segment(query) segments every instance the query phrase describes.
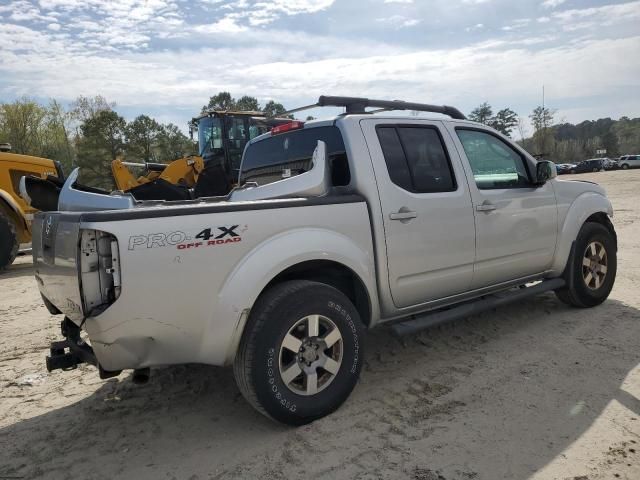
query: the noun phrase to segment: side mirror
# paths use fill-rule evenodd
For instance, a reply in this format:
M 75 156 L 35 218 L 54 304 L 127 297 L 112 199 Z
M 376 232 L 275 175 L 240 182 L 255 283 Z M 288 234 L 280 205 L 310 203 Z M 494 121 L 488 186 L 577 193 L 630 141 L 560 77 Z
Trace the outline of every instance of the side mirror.
M 557 169 L 555 163 L 547 160 L 542 160 L 537 162 L 536 169 L 536 185 L 544 185 L 548 181 L 552 179 L 557 177 Z

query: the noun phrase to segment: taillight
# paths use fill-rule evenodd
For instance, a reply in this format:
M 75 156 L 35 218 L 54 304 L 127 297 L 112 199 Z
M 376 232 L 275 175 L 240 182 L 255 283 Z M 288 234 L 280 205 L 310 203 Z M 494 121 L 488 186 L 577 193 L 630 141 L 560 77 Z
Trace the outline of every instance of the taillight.
M 119 251 L 117 239 L 109 233 L 97 230 L 81 230 L 80 261 L 81 290 L 84 307 L 84 312 L 89 316 L 95 316 L 114 302 L 120 295 L 121 285 Z
M 271 129 L 271 134 L 274 135 L 283 133 L 288 132 L 293 130 L 302 129 L 304 126 L 305 122 L 301 121 L 293 121 L 288 123 L 277 126 Z

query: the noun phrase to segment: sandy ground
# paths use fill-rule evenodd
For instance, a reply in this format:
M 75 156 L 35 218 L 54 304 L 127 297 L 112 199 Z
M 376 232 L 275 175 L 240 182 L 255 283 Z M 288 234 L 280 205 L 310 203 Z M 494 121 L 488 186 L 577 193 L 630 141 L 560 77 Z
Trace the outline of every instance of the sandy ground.
M 31 478 L 134 478 L 138 479 L 299 478 L 456 480 L 479 479 L 640 479 L 640 170 L 580 175 L 579 179 L 596 180 L 607 188 L 616 209 L 615 224 L 620 238 L 618 278 L 610 299 L 599 308 L 584 311 L 568 308 L 548 294 L 399 341 L 383 328 L 370 333 L 363 378 L 346 404 L 332 416 L 297 429 L 277 425 L 254 411 L 239 394 L 230 369 L 190 366 L 153 370 L 151 382 L 141 387 L 133 384 L 128 374 L 103 382 L 92 367 L 48 374 L 43 363 L 49 341 L 58 338 L 58 319 L 49 315 L 40 301 L 28 257 L 20 258 L 0 279 L 0 479 Z

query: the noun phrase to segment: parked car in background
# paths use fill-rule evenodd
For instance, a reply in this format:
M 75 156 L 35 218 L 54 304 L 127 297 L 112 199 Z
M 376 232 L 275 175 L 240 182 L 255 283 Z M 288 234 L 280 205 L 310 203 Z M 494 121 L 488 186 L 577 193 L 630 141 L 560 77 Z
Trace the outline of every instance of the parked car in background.
M 603 158 L 604 162 L 605 170 L 614 170 L 619 168 L 619 165 L 617 160 L 608 158 Z
M 619 158 L 618 163 L 620 168 L 625 169 L 632 168 L 636 168 L 640 167 L 640 155 L 624 155 Z
M 596 172 L 605 170 L 605 163 L 603 159 L 589 159 L 578 163 L 575 167 L 570 170 L 570 173 L 577 173 Z
M 561 174 L 568 174 L 577 166 L 574 164 L 568 163 L 564 163 L 562 164 L 556 164 L 557 173 L 560 175 Z

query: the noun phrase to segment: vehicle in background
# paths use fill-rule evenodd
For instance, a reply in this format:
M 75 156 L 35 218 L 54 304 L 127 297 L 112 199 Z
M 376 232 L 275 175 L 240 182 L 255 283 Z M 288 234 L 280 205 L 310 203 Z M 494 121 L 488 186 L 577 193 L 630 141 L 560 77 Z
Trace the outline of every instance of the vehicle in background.
M 620 157 L 618 161 L 619 167 L 623 169 L 636 168 L 640 167 L 640 155 L 625 155 Z
M 619 168 L 619 165 L 616 159 L 604 158 L 604 162 L 605 170 L 615 170 Z
M 570 171 L 577 166 L 574 164 L 568 163 L 564 163 L 562 164 L 556 164 L 557 173 L 560 175 L 564 174 L 568 174 L 572 172 Z
M 578 173 L 583 173 L 592 172 L 605 171 L 605 163 L 603 159 L 589 159 L 578 163 L 578 164 L 569 171 L 573 174 Z
M 0 271 L 12 264 L 20 249 L 30 248 L 31 238 L 31 223 L 33 215 L 38 210 L 30 206 L 19 194 L 20 179 L 24 176 L 34 176 L 40 179 L 54 178 L 58 180 L 64 180 L 61 166 L 58 162 L 48 159 L 11 153 L 11 146 L 4 142 L 0 147 Z

